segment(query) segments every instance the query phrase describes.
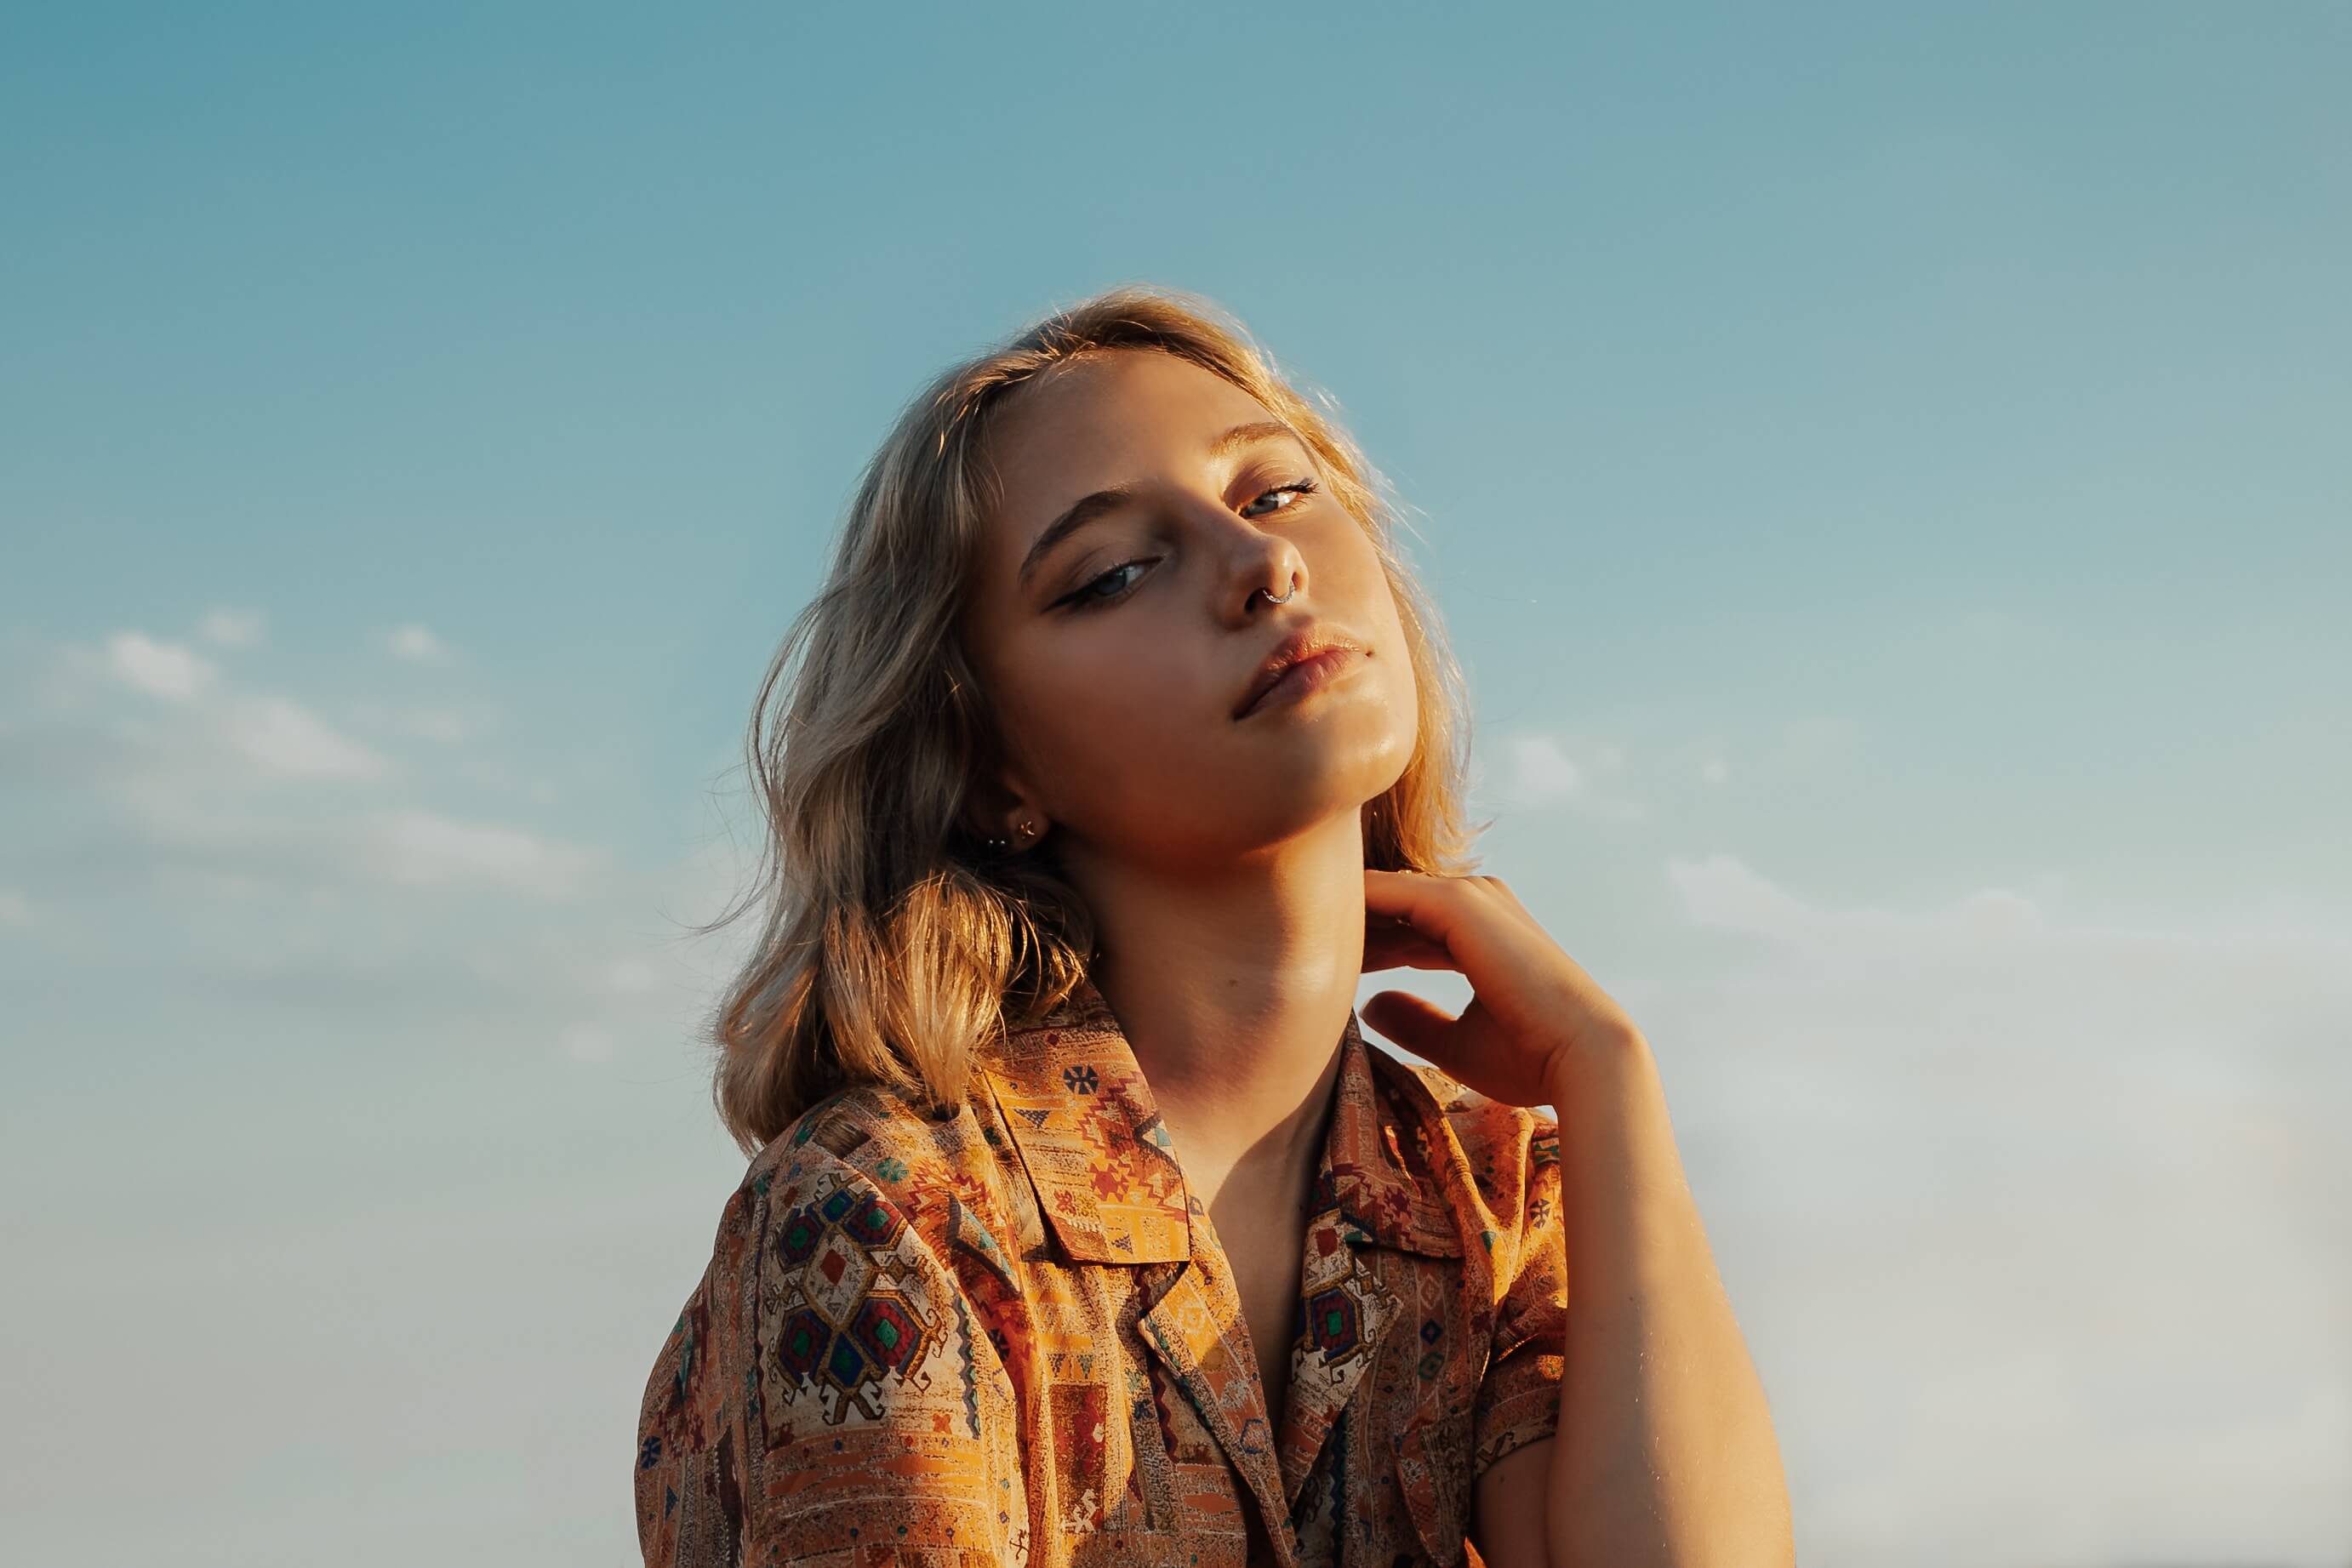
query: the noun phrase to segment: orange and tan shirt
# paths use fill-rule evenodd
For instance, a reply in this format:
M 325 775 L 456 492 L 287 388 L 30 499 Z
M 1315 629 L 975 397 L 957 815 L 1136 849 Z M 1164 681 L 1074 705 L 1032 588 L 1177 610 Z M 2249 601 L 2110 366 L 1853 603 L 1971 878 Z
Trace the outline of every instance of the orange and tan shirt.
M 1496 1102 L 1364 1041 L 1351 1011 L 1307 1230 L 1286 1408 L 1271 1416 L 1228 1263 L 1119 1026 L 1089 980 L 1034 1027 L 1013 1032 L 953 1115 L 937 1120 L 878 1085 L 846 1089 L 814 1105 L 756 1156 L 723 1212 L 710 1264 L 661 1352 L 644 1395 L 634 1484 L 643 1558 L 653 1568 L 802 1563 L 838 1568 L 1054 1568 L 1106 1562 L 1243 1568 L 1253 1509 L 1284 1568 L 1388 1568 L 1476 1561 L 1467 1538 L 1475 1480 L 1496 1458 L 1554 1434 L 1563 1360 L 1567 1281 L 1555 1120 Z

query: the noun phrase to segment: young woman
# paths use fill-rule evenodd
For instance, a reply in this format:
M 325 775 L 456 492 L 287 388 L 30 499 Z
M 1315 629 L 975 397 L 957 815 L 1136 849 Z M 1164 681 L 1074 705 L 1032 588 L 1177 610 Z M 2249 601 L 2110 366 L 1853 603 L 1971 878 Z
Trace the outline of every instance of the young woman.
M 1712 1264 L 1644 1036 L 1496 879 L 1467 873 L 1459 674 L 1397 549 L 1381 485 L 1351 442 L 1205 301 L 1129 287 L 1084 301 L 941 376 L 910 406 L 865 473 L 824 589 L 793 628 L 763 688 L 750 751 L 771 829 L 761 942 L 717 1017 L 719 1107 L 751 1162 L 645 1392 L 635 1475 L 638 1529 L 648 1564 L 1399 1565 L 1782 1564 L 1792 1559 L 1785 1487 L 1763 1393 Z M 1400 967 L 1456 970 L 1475 994 L 1458 1018 L 1398 990 L 1373 997 L 1361 1019 L 1435 1066 L 1409 1063 L 1364 1040 L 1352 1002 L 1362 973 Z

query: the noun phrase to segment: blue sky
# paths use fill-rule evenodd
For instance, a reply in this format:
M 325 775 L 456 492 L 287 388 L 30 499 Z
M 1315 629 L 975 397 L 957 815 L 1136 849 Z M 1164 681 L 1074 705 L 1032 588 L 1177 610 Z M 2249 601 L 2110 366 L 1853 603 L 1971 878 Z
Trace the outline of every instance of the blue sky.
M 1486 858 L 1657 1043 L 1691 1176 L 1776 1409 L 1809 1564 L 2342 1563 L 2352 1554 L 2352 15 L 2334 6 L 2092 5 L 1419 14 L 1397 6 L 1102 8 L 64 6 L 0 21 L 0 1049 L 9 1351 L 0 1361 L 0 1520 L 55 1561 L 307 1563 L 329 1537 L 352 1563 L 625 1561 L 635 1402 L 742 1162 L 713 1121 L 695 1027 L 738 946 L 685 932 L 718 914 L 752 840 L 735 764 L 752 695 L 867 453 L 923 378 L 1055 305 L 1119 281 L 1164 282 L 1221 301 L 1339 412 L 1412 508 L 1420 559 L 1473 680 Z

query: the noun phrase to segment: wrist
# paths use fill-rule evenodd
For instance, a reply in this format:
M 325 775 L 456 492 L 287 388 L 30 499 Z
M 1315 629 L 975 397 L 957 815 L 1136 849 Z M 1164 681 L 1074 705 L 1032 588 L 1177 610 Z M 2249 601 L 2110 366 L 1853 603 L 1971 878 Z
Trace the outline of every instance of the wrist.
M 1647 1038 L 1629 1023 L 1622 1028 L 1571 1042 L 1555 1052 L 1546 1074 L 1554 1109 L 1565 1119 L 1570 1105 L 1588 1103 L 1622 1087 L 1630 1078 L 1647 1076 L 1655 1071 Z

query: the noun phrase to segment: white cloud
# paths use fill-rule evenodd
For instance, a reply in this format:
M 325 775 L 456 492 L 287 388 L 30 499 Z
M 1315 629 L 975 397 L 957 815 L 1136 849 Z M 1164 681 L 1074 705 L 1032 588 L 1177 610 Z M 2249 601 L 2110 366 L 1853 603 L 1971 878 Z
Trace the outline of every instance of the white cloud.
M 490 732 L 496 722 L 496 708 L 490 704 L 472 702 L 462 705 L 442 704 L 392 708 L 374 703 L 360 703 L 352 709 L 352 718 L 363 727 L 401 737 L 428 740 L 439 745 L 456 745 L 478 738 Z
M 446 708 L 419 708 L 410 710 L 402 716 L 401 722 L 407 734 L 446 744 L 457 744 L 478 733 L 482 727 L 479 721 L 455 710 Z
M 215 609 L 205 615 L 199 623 L 199 634 L 208 641 L 229 646 L 251 646 L 258 643 L 264 636 L 264 622 L 261 615 Z
M 58 803 L 50 814 L 70 829 L 23 848 L 20 896 L 64 909 L 89 898 L 196 896 L 283 911 L 296 899 L 310 915 L 289 918 L 289 934 L 307 935 L 326 910 L 360 922 L 383 908 L 383 889 L 474 890 L 549 899 L 582 890 L 602 874 L 604 855 L 516 824 L 482 822 L 436 807 L 428 781 L 289 697 L 223 691 L 214 668 L 189 652 L 134 632 L 120 634 L 100 650 L 68 643 L 56 651 L 38 720 L 0 716 L 0 779 Z M 125 684 L 145 692 L 182 695 L 167 708 L 127 710 L 119 691 Z
M 583 1022 L 574 1022 L 564 1027 L 559 1035 L 559 1046 L 564 1054 L 577 1061 L 587 1062 L 600 1062 L 612 1060 L 616 1053 L 616 1044 L 611 1031 L 595 1025 Z
M 1646 815 L 1645 809 L 1601 782 L 1604 775 L 1612 779 L 1624 769 L 1624 749 L 1611 742 L 1580 747 L 1581 758 L 1571 756 L 1569 744 L 1551 735 L 1523 731 L 1506 735 L 1501 738 L 1502 777 L 1498 786 L 1501 801 L 1510 807 L 1534 809 L 1561 805 L 1590 815 L 1622 820 L 1638 820 Z
M 173 886 L 191 887 L 205 897 L 274 895 L 350 911 L 354 918 L 384 911 L 386 890 L 488 892 L 550 900 L 589 891 L 604 874 L 604 853 L 512 825 L 467 821 L 420 808 L 350 809 L 245 801 L 211 789 L 196 800 L 167 780 L 151 779 L 118 783 L 104 797 L 116 811 L 102 832 L 50 859 L 70 870 L 74 890 L 84 894 L 131 893 L 163 897 Z M 305 915 L 288 929 L 308 939 L 316 922 Z
M 398 657 L 414 663 L 431 664 L 447 663 L 451 656 L 450 650 L 434 632 L 423 625 L 412 623 L 396 628 L 386 636 L 387 646 Z
M 183 645 L 162 642 L 134 631 L 114 634 L 99 653 L 68 644 L 38 686 L 42 706 L 56 716 L 37 727 L 0 721 L 0 770 L 61 782 L 76 777 L 102 789 L 118 784 L 165 783 L 184 790 L 232 784 L 235 774 L 267 779 L 374 779 L 391 771 L 387 760 L 293 699 L 223 692 L 215 665 Z M 171 700 L 171 707 L 158 712 L 109 712 L 89 701 L 111 684 Z
M 159 642 L 134 631 L 115 633 L 107 642 L 108 666 L 116 679 L 151 695 L 175 700 L 187 700 L 207 689 L 216 677 L 213 664 L 184 646 Z
M 650 869 L 562 840 L 525 803 L 509 821 L 475 821 L 486 772 L 546 773 L 547 756 L 450 754 L 370 728 L 381 768 L 319 715 L 352 722 L 332 690 L 247 699 L 237 660 L 163 704 L 126 673 L 173 669 L 136 643 L 125 667 L 96 636 L 39 651 L 30 680 L 0 688 L 0 1028 L 26 1107 L 0 1148 L 30 1220 L 11 1229 L 10 1279 L 39 1285 L 28 1319 L 50 1326 L 48 1353 L 0 1372 L 24 1437 L 0 1442 L 0 1510 L 31 1551 L 83 1535 L 105 1486 L 69 1458 L 104 1442 L 105 1412 L 137 1406 L 150 1439 L 192 1460 L 165 1480 L 163 1510 L 238 1562 L 302 1561 L 301 1535 L 394 1475 L 373 1539 L 385 1561 L 402 1556 L 399 1522 L 470 1507 L 439 1483 L 453 1431 L 499 1470 L 488 1510 L 583 1472 L 560 1442 L 526 1469 L 499 1456 L 531 1452 L 446 1401 L 509 1408 L 499 1387 L 614 1388 L 636 1376 L 674 1307 L 679 1247 L 626 1264 L 571 1239 L 542 1260 L 516 1252 L 517 1216 L 589 1179 L 599 1233 L 703 1244 L 655 1194 L 692 1186 L 723 1193 L 743 1165 L 708 1107 L 708 1053 L 698 1041 L 713 964 L 756 920 L 708 945 L 680 930 L 727 879 L 725 848 Z M 462 1334 L 417 1337 L 418 1304 L 488 1292 L 503 1302 L 556 1296 L 600 1303 L 593 1324 L 549 1340 L 538 1364 L 454 1377 L 407 1372 L 466 1358 Z M 327 1392 L 385 1415 L 291 1481 L 263 1463 L 285 1413 L 234 1385 L 236 1367 L 290 1357 L 299 1375 L 262 1381 L 313 1409 Z M 180 1333 L 125 1337 L 162 1248 Z M 568 1555 L 594 1557 L 614 1534 L 568 1495 L 536 1516 L 579 1520 Z M 141 1188 L 161 1169 L 204 1202 L 157 1207 Z M 320 1250 L 364 1232 L 346 1268 Z M 130 1520 L 123 1550 L 148 1544 Z
M 1521 804 L 1538 804 L 1574 798 L 1584 787 L 1584 775 L 1552 738 L 1530 734 L 1510 737 L 1505 744 L 1509 770 L 1507 788 L 1512 798 Z
M 1794 896 L 1767 881 L 1736 858 L 1717 854 L 1703 861 L 1668 861 L 1665 873 L 1686 915 L 1694 923 L 1706 926 L 1788 937 L 1819 918 Z
M 513 827 L 461 821 L 429 811 L 410 809 L 383 814 L 371 825 L 370 860 L 383 877 L 397 883 L 423 887 L 459 885 L 488 886 L 541 897 L 558 897 L 578 891 L 593 872 L 597 856 Z
M 2323 1561 L 2352 1533 L 2352 1157 L 2339 1134 L 2352 1087 L 2352 930 L 2323 920 L 2154 923 L 2067 914 L 2043 894 L 1986 887 L 1922 908 L 1810 900 L 1727 854 L 1668 862 L 1667 883 L 1692 925 L 1748 946 L 1644 1005 L 1686 1162 L 1773 1399 L 1809 1561 L 1946 1565 L 2144 1560 Z M 1985 1519 L 2002 1521 L 1998 1552 L 1982 1534 Z
M 614 993 L 628 996 L 645 995 L 656 989 L 659 983 L 659 975 L 652 965 L 638 957 L 625 957 L 614 962 L 605 972 L 605 984 Z
M 385 759 L 362 745 L 341 735 L 299 706 L 279 697 L 240 701 L 228 712 L 224 725 L 236 750 L 268 774 L 320 779 L 375 779 L 386 772 Z

